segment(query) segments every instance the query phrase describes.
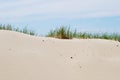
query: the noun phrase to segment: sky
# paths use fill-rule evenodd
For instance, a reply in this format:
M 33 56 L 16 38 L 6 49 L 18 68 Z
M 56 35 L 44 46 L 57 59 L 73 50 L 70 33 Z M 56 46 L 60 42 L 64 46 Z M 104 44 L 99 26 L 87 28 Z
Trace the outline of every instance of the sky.
M 52 29 L 54 29 L 61 26 L 69 26 L 73 29 L 77 29 L 78 33 L 79 31 L 88 32 L 119 32 L 120 34 L 120 0 L 0 0 L 0 24 L 11 24 L 12 26 L 21 28 L 26 27 L 29 29 L 33 30 L 40 34 L 46 34 Z

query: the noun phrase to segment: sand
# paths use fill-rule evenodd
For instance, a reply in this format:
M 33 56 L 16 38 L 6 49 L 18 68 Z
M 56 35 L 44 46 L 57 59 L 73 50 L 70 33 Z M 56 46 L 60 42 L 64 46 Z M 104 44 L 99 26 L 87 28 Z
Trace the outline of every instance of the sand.
M 81 39 L 63 40 L 51 38 L 41 37 L 36 37 L 16 32 L 11 31 L 7 31 L 1 30 L 0 33 L 0 80 L 120 80 L 120 42 L 116 41 L 109 40 L 93 39 Z

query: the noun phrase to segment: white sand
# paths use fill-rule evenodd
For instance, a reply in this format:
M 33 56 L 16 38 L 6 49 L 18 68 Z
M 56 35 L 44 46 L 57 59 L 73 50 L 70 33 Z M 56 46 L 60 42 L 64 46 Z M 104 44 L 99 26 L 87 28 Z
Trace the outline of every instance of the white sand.
M 52 38 L 36 37 L 34 37 L 17 32 L 5 31 L 0 31 L 0 80 L 120 80 L 120 43 L 116 41 L 107 40 L 93 39 L 89 39 L 83 40 L 85 39 L 62 40 Z

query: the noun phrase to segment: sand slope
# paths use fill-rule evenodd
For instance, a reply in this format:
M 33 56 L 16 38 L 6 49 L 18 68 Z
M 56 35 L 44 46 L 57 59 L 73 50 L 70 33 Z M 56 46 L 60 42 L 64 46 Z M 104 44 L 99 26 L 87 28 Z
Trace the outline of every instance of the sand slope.
M 34 37 L 20 33 L 16 32 L 6 31 L 0 31 L 0 80 L 120 80 L 120 43 L 116 41 L 95 39 L 89 39 L 83 40 L 85 39 L 62 40 L 51 38 L 38 37 Z

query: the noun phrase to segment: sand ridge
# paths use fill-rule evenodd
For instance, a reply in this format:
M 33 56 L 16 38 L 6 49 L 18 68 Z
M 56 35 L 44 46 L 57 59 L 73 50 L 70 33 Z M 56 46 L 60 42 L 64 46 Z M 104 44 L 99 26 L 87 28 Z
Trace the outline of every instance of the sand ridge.
M 80 39 L 64 40 L 52 38 L 40 37 L 31 36 L 24 34 L 16 32 L 11 31 L 7 31 L 1 30 L 0 33 L 0 45 L 1 43 L 0 50 L 0 80 L 120 80 L 120 75 L 119 77 L 120 71 L 120 43 L 116 41 L 109 40 L 93 39 Z

